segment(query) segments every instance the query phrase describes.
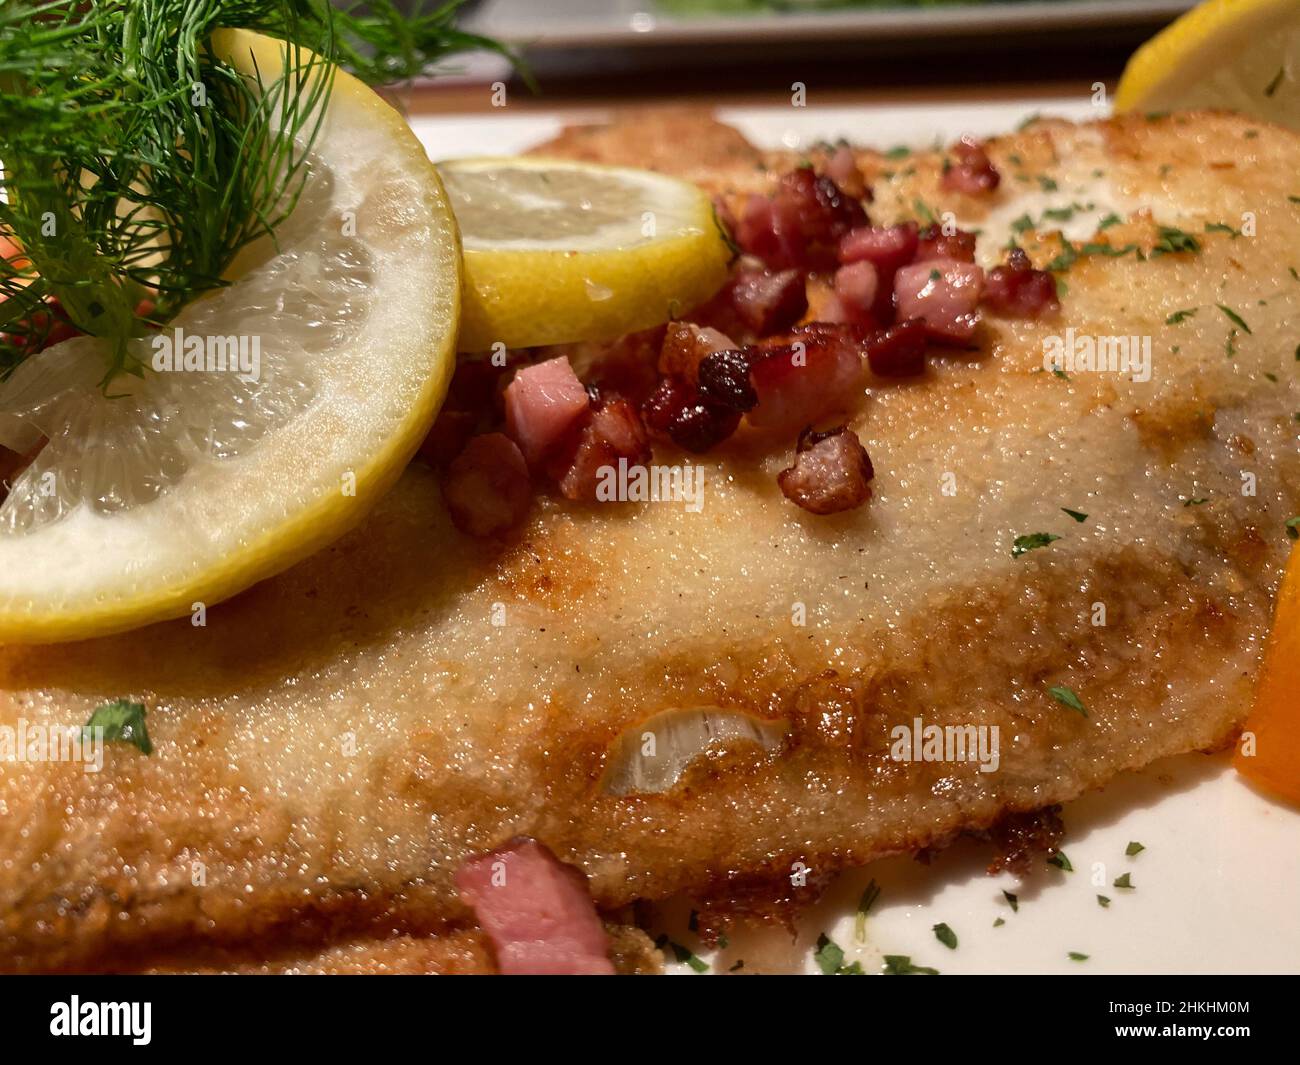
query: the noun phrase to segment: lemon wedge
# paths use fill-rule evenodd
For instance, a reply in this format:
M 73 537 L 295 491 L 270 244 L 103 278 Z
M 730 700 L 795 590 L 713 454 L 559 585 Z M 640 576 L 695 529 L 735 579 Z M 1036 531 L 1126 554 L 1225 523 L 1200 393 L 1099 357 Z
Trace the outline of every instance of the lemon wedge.
M 731 253 L 707 195 L 694 185 L 648 171 L 534 157 L 460 159 L 438 164 L 463 235 L 465 279 L 460 340 L 461 351 L 487 351 L 497 344 L 514 347 L 612 339 L 668 320 L 709 298 L 724 282 Z
M 134 354 L 147 368 L 142 377 L 119 375 L 106 391 L 97 387 L 106 363 L 98 340 L 83 337 L 56 345 L 25 361 L 0 387 L 0 441 L 18 451 L 43 437 L 48 440 L 0 506 L 0 642 L 46 642 L 93 636 L 202 610 L 322 547 L 353 525 L 397 478 L 435 417 L 453 370 L 460 292 L 456 224 L 435 170 L 402 118 L 361 82 L 338 71 L 310 162 L 310 175 L 298 207 L 259 257 L 233 284 L 187 307 L 158 337 L 141 339 Z M 283 68 L 283 43 L 244 31 L 220 31 L 212 47 L 243 73 L 273 80 Z
M 1282 125 L 1300 128 L 1300 0 L 1209 0 L 1193 9 L 1146 43 L 1131 58 L 1121 78 L 1116 95 L 1116 110 L 1160 111 L 1169 109 L 1208 108 L 1229 109 Z

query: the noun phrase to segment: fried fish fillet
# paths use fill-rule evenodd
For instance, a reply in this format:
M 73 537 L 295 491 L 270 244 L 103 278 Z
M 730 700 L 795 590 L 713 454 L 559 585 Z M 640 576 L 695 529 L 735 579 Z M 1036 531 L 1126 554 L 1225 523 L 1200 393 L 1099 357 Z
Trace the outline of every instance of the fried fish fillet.
M 547 497 L 506 544 L 470 541 L 450 526 L 434 473 L 416 464 L 359 530 L 292 570 L 208 611 L 205 628 L 182 620 L 80 645 L 0 648 L 0 724 L 80 725 L 98 702 L 124 696 L 147 703 L 153 755 L 114 743 L 98 775 L 68 763 L 0 763 L 0 967 L 9 970 L 145 968 L 211 952 L 318 957 L 309 968 L 354 968 L 348 944 L 398 936 L 398 945 L 355 948 L 464 971 L 488 964 L 451 882 L 460 862 L 515 835 L 533 835 L 585 872 L 603 911 L 684 891 L 719 904 L 755 894 L 788 897 L 793 862 L 824 872 L 934 845 L 1012 814 L 1065 801 L 1162 756 L 1222 745 L 1241 725 L 1288 545 L 1283 523 L 1300 510 L 1297 205 L 1300 137 L 1280 129 L 1208 112 L 1075 125 L 1045 121 L 987 146 L 1005 180 L 989 205 L 941 190 L 942 152 L 896 160 L 862 150 L 878 224 L 915 216 L 917 203 L 993 233 L 1054 184 L 1067 200 L 1100 183 L 1128 217 L 1106 234 L 1154 254 L 1082 254 L 1062 275 L 1068 287 L 1058 322 L 985 321 L 976 353 L 933 353 L 926 376 L 846 398 L 847 415 L 875 461 L 874 499 L 853 513 L 817 518 L 788 503 L 775 484 L 791 445 L 741 433 L 704 459 L 657 449 L 656 463 L 698 463 L 705 475 L 701 510 L 670 502 L 578 505 Z M 720 738 L 658 792 L 610 788 L 619 761 L 671 710 L 755 723 L 749 738 Z M 687 145 L 710 163 L 696 177 L 722 196 L 764 187 L 792 158 L 765 155 L 706 119 L 675 115 L 650 143 Z M 1079 334 L 1151 337 L 1153 376 L 1043 372 L 1043 338 L 1070 326 Z M 1000 766 L 892 759 L 891 729 L 923 723 L 1000 727 Z M 680 170 L 679 152 L 649 150 L 641 121 L 567 135 L 546 151 Z M 1062 252 L 1058 238 L 1024 231 L 1038 264 Z M 1014 538 L 1040 531 L 1061 539 L 1013 557 Z M 1050 685 L 1077 691 L 1087 717 L 1052 699 Z M 1194 236 L 1197 250 L 1156 251 L 1175 231 Z M 447 947 L 425 951 L 400 945 L 417 936 L 446 936 Z

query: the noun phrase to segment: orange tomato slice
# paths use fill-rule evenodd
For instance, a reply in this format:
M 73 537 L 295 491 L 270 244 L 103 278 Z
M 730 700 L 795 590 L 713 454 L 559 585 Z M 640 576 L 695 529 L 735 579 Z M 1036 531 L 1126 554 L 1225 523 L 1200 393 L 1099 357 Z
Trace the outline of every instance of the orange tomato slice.
M 1235 768 L 1260 788 L 1300 806 L 1300 549 L 1293 548 L 1277 601 L 1273 626 L 1256 690 L 1253 707 L 1245 726 L 1245 731 L 1254 735 L 1254 754 L 1243 754 L 1243 743 L 1239 743 L 1233 762 Z

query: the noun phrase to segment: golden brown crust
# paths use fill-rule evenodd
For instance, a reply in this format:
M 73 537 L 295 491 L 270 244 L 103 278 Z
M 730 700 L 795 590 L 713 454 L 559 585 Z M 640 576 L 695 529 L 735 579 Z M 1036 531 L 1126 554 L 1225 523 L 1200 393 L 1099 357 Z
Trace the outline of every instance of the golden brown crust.
M 514 542 L 470 543 L 450 529 L 433 475 L 414 466 L 360 530 L 285 574 L 209 611 L 206 629 L 179 622 L 73 646 L 0 649 L 0 722 L 81 723 L 99 700 L 128 695 L 148 703 L 154 756 L 114 745 L 98 776 L 61 763 L 0 767 L 0 969 L 106 968 L 123 958 L 190 957 L 194 948 L 346 962 L 351 949 L 379 964 L 479 967 L 483 957 L 450 881 L 459 861 L 519 833 L 534 835 L 586 873 L 606 910 L 687 890 L 722 905 L 800 902 L 788 875 L 797 860 L 823 875 L 888 854 L 916 851 L 1068 799 L 1161 756 L 1220 745 L 1241 722 L 1287 544 L 1281 523 L 1300 508 L 1300 469 L 1291 417 L 1300 406 L 1293 377 L 1265 380 L 1300 313 L 1300 284 L 1288 289 L 1287 185 L 1300 155 L 1294 135 L 1262 128 L 1251 168 L 1156 178 L 1161 158 L 1181 159 L 1201 137 L 1241 140 L 1242 122 L 1209 115 L 1192 127 L 1122 120 L 1085 128 L 1049 124 L 994 143 L 993 153 L 1103 152 L 1135 194 L 1162 181 L 1209 220 L 1256 200 L 1260 235 L 1247 243 L 1207 234 L 1200 256 L 1086 259 L 1071 271 L 1061 323 L 987 322 L 979 354 L 935 356 L 924 379 L 872 391 L 854 423 L 878 467 L 869 508 L 819 519 L 786 504 L 774 482 L 789 444 L 743 434 L 704 461 L 708 496 L 698 515 L 672 505 L 582 507 L 545 499 Z M 702 707 L 738 709 L 788 725 L 777 752 L 738 743 L 709 752 L 666 795 L 609 796 L 600 786 L 615 739 L 659 712 Z M 1149 386 L 1095 373 L 1062 381 L 1041 371 L 1041 338 L 1067 322 L 1100 332 L 1152 333 L 1161 361 Z M 891 760 L 890 729 L 922 717 L 927 724 L 996 724 L 1003 735 L 1000 766 Z M 1177 327 L 1161 324 L 1176 305 L 1248 304 L 1255 331 L 1231 362 L 1222 353 L 1226 324 L 1210 310 Z M 1012 537 L 1042 529 L 1064 534 L 1049 547 L 1012 559 Z M 1045 695 L 1057 683 L 1073 686 L 1088 705 L 1085 719 Z M 905 187 L 876 197 L 881 220 L 906 203 Z M 912 182 L 938 174 L 938 154 L 918 157 Z M 1258 475 L 1258 492 L 1241 494 L 1242 471 Z M 1059 513 L 1067 505 L 1091 514 L 1081 526 Z M 1208 419 L 1186 396 L 1214 401 Z M 717 150 L 740 166 L 734 141 Z

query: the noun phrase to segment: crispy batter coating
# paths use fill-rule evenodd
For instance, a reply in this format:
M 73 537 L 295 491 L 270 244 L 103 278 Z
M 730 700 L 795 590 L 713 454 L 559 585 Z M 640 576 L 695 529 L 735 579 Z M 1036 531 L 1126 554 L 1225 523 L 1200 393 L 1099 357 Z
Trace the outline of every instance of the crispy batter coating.
M 500 546 L 466 539 L 449 524 L 434 473 L 416 464 L 361 529 L 290 571 L 208 611 L 206 628 L 183 620 L 81 645 L 0 648 L 0 724 L 82 724 L 99 701 L 127 696 L 147 703 L 154 755 L 112 744 L 99 775 L 69 764 L 0 764 L 0 970 L 223 966 L 202 960 L 224 950 L 262 967 L 483 969 L 489 964 L 451 882 L 460 861 L 520 833 L 534 836 L 586 872 L 605 911 L 687 890 L 714 903 L 791 895 L 790 866 L 798 860 L 820 873 L 939 843 L 1066 800 L 1165 755 L 1214 747 L 1240 727 L 1300 497 L 1295 421 L 1300 385 L 1292 365 L 1300 286 L 1292 277 L 1300 139 L 1293 133 L 1221 114 L 1119 119 L 1084 127 L 1045 122 L 987 145 L 1004 179 L 987 204 L 941 189 L 942 152 L 918 153 L 905 162 L 861 151 L 880 223 L 911 217 L 916 199 L 971 224 L 1012 216 L 1043 175 L 1103 170 L 1112 192 L 1155 211 L 1107 229 L 1110 240 L 1153 248 L 1163 223 L 1197 234 L 1199 254 L 1084 256 L 1071 268 L 1059 322 L 985 321 L 976 353 L 932 356 L 926 376 L 845 399 L 877 471 L 869 507 L 819 518 L 786 503 L 775 481 L 791 443 L 742 433 L 702 460 L 660 449 L 656 462 L 703 464 L 705 505 L 541 503 L 515 539 Z M 566 134 L 544 150 L 609 161 L 644 162 L 706 178 L 716 191 L 760 187 L 791 160 L 759 153 L 726 127 L 679 115 Z M 601 789 L 616 738 L 674 707 L 735 709 L 782 725 L 775 747 L 728 740 L 691 765 L 667 794 L 617 796 Z M 1043 373 L 1043 337 L 1069 326 L 1080 333 L 1151 336 L 1154 374 L 1145 384 L 1114 373 Z M 892 760 L 890 729 L 914 722 L 1000 727 L 1000 766 Z M 1236 307 L 1253 329 L 1224 354 L 1231 324 L 1214 305 Z M 1047 696 L 1048 685 L 1069 685 L 1087 705 L 1086 719 Z M 1013 538 L 1042 530 L 1063 538 L 1016 558 Z M 1024 236 L 1038 266 L 1059 252 L 1057 238 Z M 1207 222 L 1241 227 L 1245 211 L 1255 215 L 1255 237 L 1203 231 Z M 1257 475 L 1256 495 L 1242 495 L 1243 472 Z M 1193 307 L 1197 315 L 1166 325 L 1172 311 Z

